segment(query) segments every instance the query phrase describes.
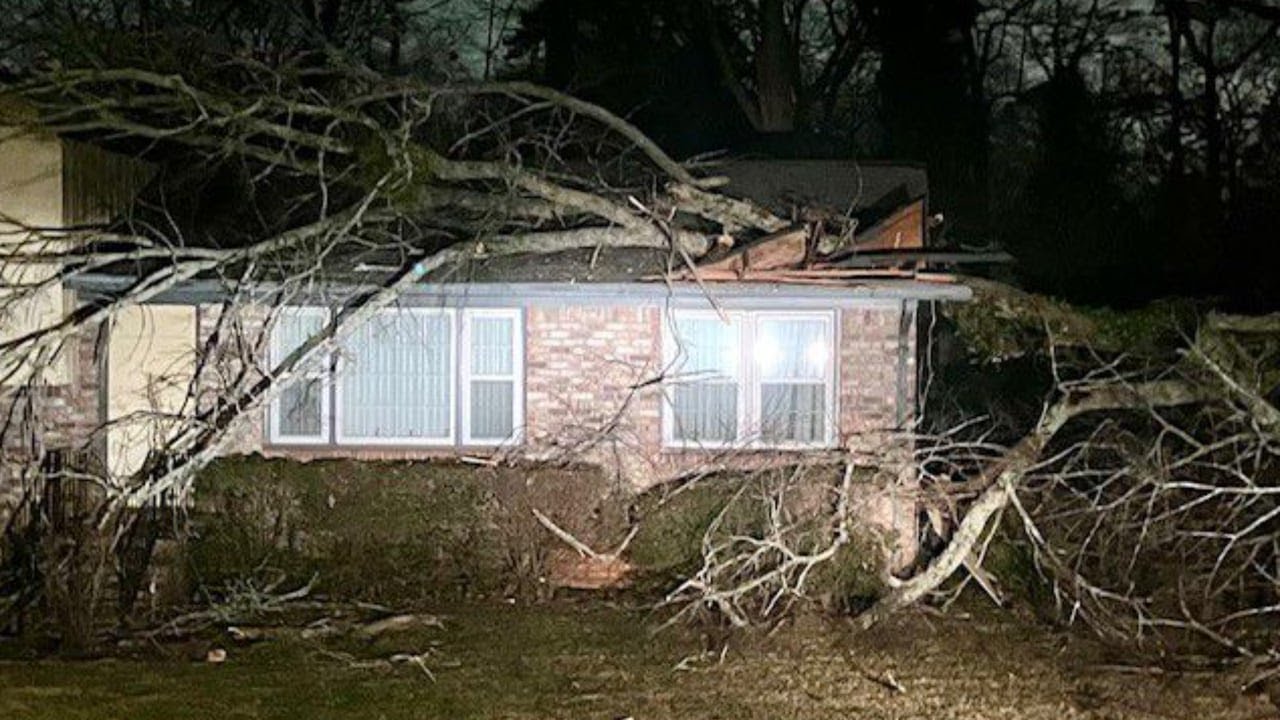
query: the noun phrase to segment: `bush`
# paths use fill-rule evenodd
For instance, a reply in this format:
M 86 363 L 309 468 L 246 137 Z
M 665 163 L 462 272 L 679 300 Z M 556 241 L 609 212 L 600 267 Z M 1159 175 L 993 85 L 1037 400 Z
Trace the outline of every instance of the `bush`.
M 639 497 L 635 508 L 640 520 L 639 530 L 631 546 L 630 557 L 640 574 L 645 587 L 665 593 L 700 570 L 704 561 L 704 541 L 717 517 L 723 518 L 710 539 L 743 548 L 741 538 L 762 538 L 778 529 L 771 528 L 770 513 L 776 502 L 783 504 L 785 516 L 783 533 L 790 548 L 803 553 L 821 552 L 832 543 L 834 491 L 841 479 L 838 471 L 821 465 L 801 468 L 777 468 L 747 473 L 724 472 L 678 488 L 659 488 Z M 805 585 L 805 596 L 819 600 L 827 610 L 845 612 L 861 610 L 882 594 L 883 546 L 874 541 L 872 528 L 854 527 L 851 539 L 830 559 L 815 566 Z M 745 582 L 744 573 L 768 572 L 782 556 L 769 552 L 752 565 L 716 571 L 726 583 Z M 771 584 L 760 590 L 767 595 L 774 589 Z
M 629 549 L 629 559 L 641 572 L 655 582 L 666 582 L 687 577 L 701 564 L 703 538 L 716 517 L 739 493 L 749 492 L 750 477 L 727 473 L 703 479 L 691 484 L 675 488 L 658 488 L 641 496 L 636 502 L 636 513 L 640 519 L 639 529 Z M 726 519 L 729 526 L 750 524 L 748 503 L 739 501 L 731 510 L 733 517 Z
M 301 585 L 318 575 L 317 592 L 363 600 L 405 603 L 501 593 L 529 593 L 539 588 L 548 549 L 560 543 L 536 523 L 531 509 L 540 509 L 566 528 L 589 541 L 621 523 L 618 496 L 599 472 L 587 468 L 483 467 L 455 462 L 378 462 L 343 460 L 303 462 L 255 457 L 221 459 L 204 471 L 196 484 L 196 503 L 187 555 L 194 577 L 208 590 L 250 577 L 287 578 L 283 586 Z

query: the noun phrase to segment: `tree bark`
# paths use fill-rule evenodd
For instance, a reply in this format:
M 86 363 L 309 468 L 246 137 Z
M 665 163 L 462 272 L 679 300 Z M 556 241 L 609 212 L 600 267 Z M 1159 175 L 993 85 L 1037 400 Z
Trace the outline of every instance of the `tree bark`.
M 768 133 L 787 133 L 795 130 L 796 116 L 796 88 L 794 50 L 786 20 L 784 0 L 761 0 L 759 10 L 760 40 L 754 57 L 760 123 L 756 130 Z

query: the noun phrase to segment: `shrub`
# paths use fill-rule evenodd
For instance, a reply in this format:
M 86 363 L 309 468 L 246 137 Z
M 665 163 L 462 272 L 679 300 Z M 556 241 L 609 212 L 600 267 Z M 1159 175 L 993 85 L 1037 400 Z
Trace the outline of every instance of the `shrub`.
M 408 602 L 500 593 L 529 592 L 538 587 L 548 549 L 559 542 L 538 525 L 531 512 L 536 507 L 588 540 L 603 534 L 621 513 L 610 509 L 617 497 L 600 473 L 588 468 L 484 467 L 456 462 L 378 462 L 343 460 L 303 462 L 255 457 L 225 458 L 210 465 L 197 481 L 193 526 L 187 554 L 194 575 L 205 588 L 215 589 L 234 581 L 255 576 L 285 577 L 288 584 L 300 585 L 318 575 L 317 592 L 365 600 Z

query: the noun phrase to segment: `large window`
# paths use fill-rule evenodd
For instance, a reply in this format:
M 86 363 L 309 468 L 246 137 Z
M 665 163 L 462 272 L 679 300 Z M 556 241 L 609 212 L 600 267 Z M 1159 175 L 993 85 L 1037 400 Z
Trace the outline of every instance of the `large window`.
M 337 419 L 337 442 L 345 444 L 442 444 L 451 442 L 453 437 L 454 334 L 452 313 L 445 310 L 419 309 L 400 309 L 382 312 L 350 333 L 342 342 L 338 360 L 335 412 Z
M 272 405 L 269 420 L 271 442 L 283 444 L 312 444 L 434 446 L 455 444 L 494 445 L 514 440 L 523 421 L 520 312 L 515 310 L 456 310 L 432 308 L 398 308 L 379 311 L 372 319 L 351 331 L 340 343 L 334 357 L 321 361 L 306 374 L 295 374 Z M 288 309 L 280 314 L 272 334 L 273 363 L 323 327 L 329 316 L 325 309 Z
M 664 412 L 664 432 L 666 444 L 685 447 L 822 447 L 834 443 L 834 318 L 830 312 L 773 313 L 674 311 L 668 323 L 663 343 L 670 377 Z

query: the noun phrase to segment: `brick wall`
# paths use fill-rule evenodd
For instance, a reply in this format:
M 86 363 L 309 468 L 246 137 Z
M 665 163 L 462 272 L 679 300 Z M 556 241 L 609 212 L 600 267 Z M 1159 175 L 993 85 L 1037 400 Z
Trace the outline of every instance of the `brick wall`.
M 904 568 L 913 561 L 917 552 L 916 491 L 919 482 L 910 457 L 911 446 L 892 436 L 890 431 L 907 427 L 912 422 L 917 394 L 916 333 L 914 307 L 877 307 L 842 310 L 840 333 L 840 428 L 841 446 L 867 456 L 868 463 L 892 465 L 896 461 L 902 467 L 895 477 L 892 472 L 878 476 L 879 487 L 868 488 L 858 499 L 858 515 L 870 524 L 886 531 L 891 546 L 890 563 L 894 568 Z
M 566 306 L 530 308 L 526 315 L 526 440 L 531 451 L 545 457 L 578 457 L 611 468 L 623 480 L 636 485 L 652 484 L 662 472 L 660 396 L 656 385 L 645 385 L 661 373 L 660 314 L 658 307 L 604 307 Z
M 661 310 L 658 306 L 530 306 L 525 312 L 525 442 L 521 452 L 542 459 L 583 459 L 612 468 L 620 479 L 641 488 L 672 477 L 723 464 L 726 458 L 704 451 L 665 449 L 662 445 L 660 388 L 654 383 L 662 369 Z M 914 326 L 900 327 L 902 312 L 896 304 L 842 310 L 839 316 L 838 446 L 878 455 L 884 449 L 886 431 L 899 427 L 899 418 L 909 418 L 915 394 Z M 260 451 L 305 459 L 336 456 L 376 459 L 428 458 L 456 454 L 457 449 L 392 447 L 272 447 L 264 442 L 262 413 L 253 412 L 240 424 L 229 447 L 236 452 Z M 241 310 L 234 323 L 220 322 L 216 307 L 200 312 L 200 337 L 204 343 L 218 326 L 225 337 L 236 333 L 243 346 L 264 348 L 263 310 Z M 225 353 L 207 365 L 201 384 L 210 397 L 241 369 L 235 354 Z M 783 453 L 735 451 L 733 465 L 776 463 Z M 910 342 L 905 353 L 900 353 L 899 340 L 904 335 Z
M 69 450 L 87 454 L 88 458 L 100 458 L 104 448 L 100 430 L 100 378 L 98 356 L 102 346 L 97 329 L 85 329 L 74 336 L 64 349 L 70 366 L 69 382 L 28 388 L 0 388 L 0 520 L 8 516 L 8 510 L 21 494 L 21 478 L 35 470 L 42 454 L 50 450 Z
M 870 307 L 858 309 L 846 309 L 841 312 L 839 364 L 840 380 L 839 395 L 841 447 L 872 450 L 882 443 L 884 431 L 900 427 L 899 418 L 910 420 L 916 391 L 915 326 L 900 327 L 903 317 L 900 307 Z M 900 344 L 900 336 L 908 339 L 904 354 Z M 904 393 L 905 408 L 900 406 L 899 395 Z
M 772 451 L 734 452 L 731 459 L 712 452 L 663 448 L 660 392 L 656 385 L 645 385 L 661 371 L 660 309 L 656 307 L 539 307 L 527 314 L 527 437 L 531 451 L 545 457 L 574 454 L 614 468 L 621 478 L 641 488 L 672 477 L 731 462 L 735 466 L 756 466 L 786 460 L 786 454 Z M 899 427 L 899 418 L 910 419 L 915 393 L 914 326 L 901 327 L 902 313 L 898 306 L 880 306 L 841 312 L 838 379 L 839 445 L 879 457 L 889 442 L 885 432 Z M 899 350 L 900 332 L 909 340 L 904 353 Z

